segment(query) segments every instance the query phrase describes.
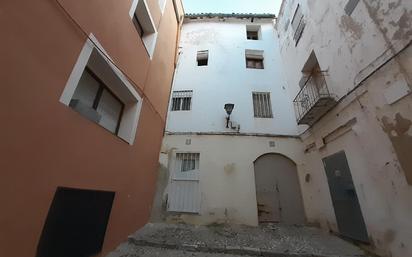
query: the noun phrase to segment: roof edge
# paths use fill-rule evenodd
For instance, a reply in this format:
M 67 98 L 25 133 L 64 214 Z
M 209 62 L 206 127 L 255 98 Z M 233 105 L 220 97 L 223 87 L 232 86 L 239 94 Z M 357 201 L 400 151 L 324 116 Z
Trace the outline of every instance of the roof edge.
M 275 14 L 265 13 L 261 14 L 247 13 L 230 13 L 232 14 L 224 13 L 187 13 L 186 15 L 185 13 L 185 18 L 259 18 L 276 19 L 276 15 Z

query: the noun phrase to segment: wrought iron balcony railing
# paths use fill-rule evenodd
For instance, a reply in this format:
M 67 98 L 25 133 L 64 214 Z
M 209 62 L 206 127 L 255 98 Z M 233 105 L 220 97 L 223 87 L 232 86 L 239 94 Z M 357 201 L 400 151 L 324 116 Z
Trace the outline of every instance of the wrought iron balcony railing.
M 333 107 L 336 103 L 336 97 L 329 92 L 324 75 L 320 72 L 318 73 L 313 73 L 306 78 L 303 86 L 294 100 L 294 106 L 298 124 L 303 124 L 312 125 L 324 114 Z

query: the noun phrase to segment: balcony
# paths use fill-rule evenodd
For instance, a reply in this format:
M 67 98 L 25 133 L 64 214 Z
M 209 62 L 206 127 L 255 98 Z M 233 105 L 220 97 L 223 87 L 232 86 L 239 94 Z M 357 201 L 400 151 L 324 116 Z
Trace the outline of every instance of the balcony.
M 297 117 L 297 122 L 299 125 L 304 124 L 311 126 L 318 120 L 337 103 L 336 97 L 329 92 L 324 75 L 320 72 L 314 72 L 309 75 L 303 78 L 302 83 L 303 85 L 300 91 L 293 101 L 294 103 L 295 112 Z

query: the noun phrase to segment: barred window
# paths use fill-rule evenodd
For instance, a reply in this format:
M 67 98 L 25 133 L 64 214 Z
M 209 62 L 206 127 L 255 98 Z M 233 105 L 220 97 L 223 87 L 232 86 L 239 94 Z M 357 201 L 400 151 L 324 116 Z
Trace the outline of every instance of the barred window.
M 183 172 L 194 171 L 199 169 L 199 158 L 200 154 L 198 153 L 177 153 L 176 156 L 176 168 L 178 172 Z
M 173 91 L 172 98 L 172 105 L 171 110 L 174 111 L 186 111 L 191 110 L 191 103 L 193 91 L 191 90 L 184 90 L 182 91 Z
M 271 103 L 270 97 L 270 93 L 268 92 L 253 92 L 252 97 L 253 97 L 254 117 L 259 118 L 273 118 Z

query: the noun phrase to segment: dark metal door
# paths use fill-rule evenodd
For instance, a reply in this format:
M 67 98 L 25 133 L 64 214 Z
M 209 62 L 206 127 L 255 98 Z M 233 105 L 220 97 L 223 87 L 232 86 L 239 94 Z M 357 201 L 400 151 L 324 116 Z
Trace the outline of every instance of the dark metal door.
M 328 180 L 329 187 L 334 208 L 337 222 L 340 233 L 344 236 L 353 239 L 364 242 L 368 242 L 368 235 L 355 188 L 353 182 L 346 156 L 344 150 L 333 155 L 324 158 L 323 161 Z

